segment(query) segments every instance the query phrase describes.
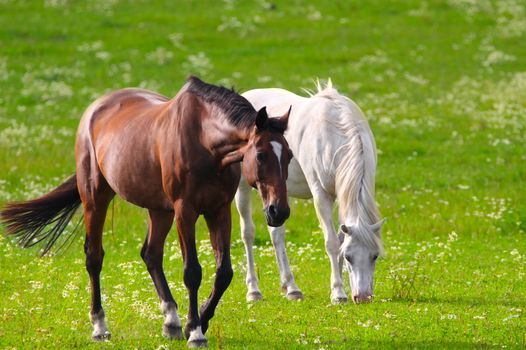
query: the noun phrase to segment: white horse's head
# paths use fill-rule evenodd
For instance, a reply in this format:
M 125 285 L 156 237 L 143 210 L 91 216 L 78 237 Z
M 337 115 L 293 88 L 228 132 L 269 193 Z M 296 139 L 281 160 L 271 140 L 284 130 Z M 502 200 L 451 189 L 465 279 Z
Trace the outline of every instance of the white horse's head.
M 362 224 L 354 226 L 341 225 L 340 230 L 344 238 L 341 247 L 341 251 L 347 268 L 349 272 L 349 277 L 352 294 L 352 298 L 355 303 L 362 303 L 371 301 L 373 297 L 374 279 L 375 266 L 377 258 L 383 254 L 383 250 L 380 235 L 380 230 L 384 220 L 372 225 L 368 225 Z

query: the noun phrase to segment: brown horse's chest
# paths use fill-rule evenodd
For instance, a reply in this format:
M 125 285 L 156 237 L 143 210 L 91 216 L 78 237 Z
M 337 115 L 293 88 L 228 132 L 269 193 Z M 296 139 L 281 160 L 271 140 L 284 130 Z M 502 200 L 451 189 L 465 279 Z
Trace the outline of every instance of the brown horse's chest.
M 235 195 L 240 178 L 240 169 L 239 165 L 233 165 L 219 173 L 213 167 L 204 171 L 190 171 L 186 173 L 179 189 L 177 189 L 178 197 L 186 201 L 191 203 L 193 207 L 201 213 L 216 211 L 219 208 L 230 204 Z

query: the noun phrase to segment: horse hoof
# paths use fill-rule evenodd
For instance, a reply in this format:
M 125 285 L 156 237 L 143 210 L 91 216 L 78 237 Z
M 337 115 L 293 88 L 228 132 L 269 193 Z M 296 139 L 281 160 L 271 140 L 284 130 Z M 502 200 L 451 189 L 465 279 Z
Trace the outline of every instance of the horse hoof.
M 255 291 L 247 293 L 246 298 L 247 302 L 256 301 L 262 300 L 262 294 L 258 291 Z
M 304 298 L 304 296 L 302 292 L 300 291 L 293 291 L 288 293 L 287 294 L 287 299 L 290 300 L 303 300 Z
M 332 304 L 336 305 L 339 304 L 344 304 L 348 302 L 348 298 L 346 297 L 336 297 L 331 299 Z
M 194 340 L 189 340 L 188 343 L 188 347 L 191 348 L 203 348 L 208 347 L 208 344 L 207 339 L 196 339 Z
M 93 334 L 92 337 L 93 340 L 99 342 L 105 341 L 109 341 L 111 338 L 111 334 L 109 331 L 105 331 L 105 332 L 98 334 Z
M 169 339 L 174 340 L 180 340 L 184 339 L 182 328 L 181 326 L 169 325 L 163 325 L 163 336 Z

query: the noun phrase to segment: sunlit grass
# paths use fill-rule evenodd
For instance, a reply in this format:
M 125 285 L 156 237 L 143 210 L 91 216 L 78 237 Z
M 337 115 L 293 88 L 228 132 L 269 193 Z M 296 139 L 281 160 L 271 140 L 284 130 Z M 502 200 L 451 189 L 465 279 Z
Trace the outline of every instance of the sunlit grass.
M 378 261 L 374 302 L 366 305 L 330 305 L 329 266 L 320 229 L 310 201 L 292 200 L 292 216 L 287 225 L 288 252 L 295 277 L 306 300 L 292 303 L 280 294 L 278 269 L 256 195 L 253 199 L 257 231 L 255 255 L 263 302 L 252 304 L 245 303 L 244 252 L 235 215 L 232 252 L 235 277 L 211 322 L 208 335 L 211 348 L 341 348 L 526 348 L 526 191 L 526 60 L 526 4 L 521 1 L 380 1 L 252 2 L 71 1 L 67 0 L 25 1 L 0 1 L 0 202 L 36 197 L 54 187 L 74 171 L 74 137 L 79 118 L 88 104 L 105 91 L 127 86 L 141 86 L 173 97 L 191 72 L 206 80 L 245 90 L 257 87 L 284 87 L 301 94 L 301 88 L 313 88 L 313 79 L 331 77 L 338 89 L 354 99 L 367 114 L 378 145 L 377 201 L 387 221 L 383 233 L 386 257 Z M 186 348 L 186 342 L 171 342 L 161 337 L 162 318 L 154 288 L 139 254 L 146 231 L 146 212 L 117 199 L 105 222 L 103 284 L 104 305 L 113 337 L 110 343 L 94 344 L 90 340 L 88 276 L 84 267 L 82 232 L 67 251 L 50 258 L 37 259 L 37 250 L 21 250 L 8 238 L 0 237 L 0 348 Z M 172 230 L 165 248 L 166 274 L 185 322 L 188 305 L 177 235 Z M 198 222 L 198 246 L 204 273 L 200 301 L 210 293 L 215 265 L 203 220 Z

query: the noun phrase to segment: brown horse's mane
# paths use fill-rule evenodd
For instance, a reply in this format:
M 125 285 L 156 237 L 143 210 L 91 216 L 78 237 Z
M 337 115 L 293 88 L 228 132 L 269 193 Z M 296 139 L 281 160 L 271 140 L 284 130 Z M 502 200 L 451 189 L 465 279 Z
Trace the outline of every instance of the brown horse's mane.
M 256 115 L 256 111 L 248 100 L 239 94 L 233 89 L 228 89 L 222 86 L 217 86 L 206 83 L 194 76 L 190 76 L 187 80 L 187 90 L 204 101 L 215 105 L 220 108 L 231 123 L 236 126 L 243 127 L 249 127 L 253 125 Z

